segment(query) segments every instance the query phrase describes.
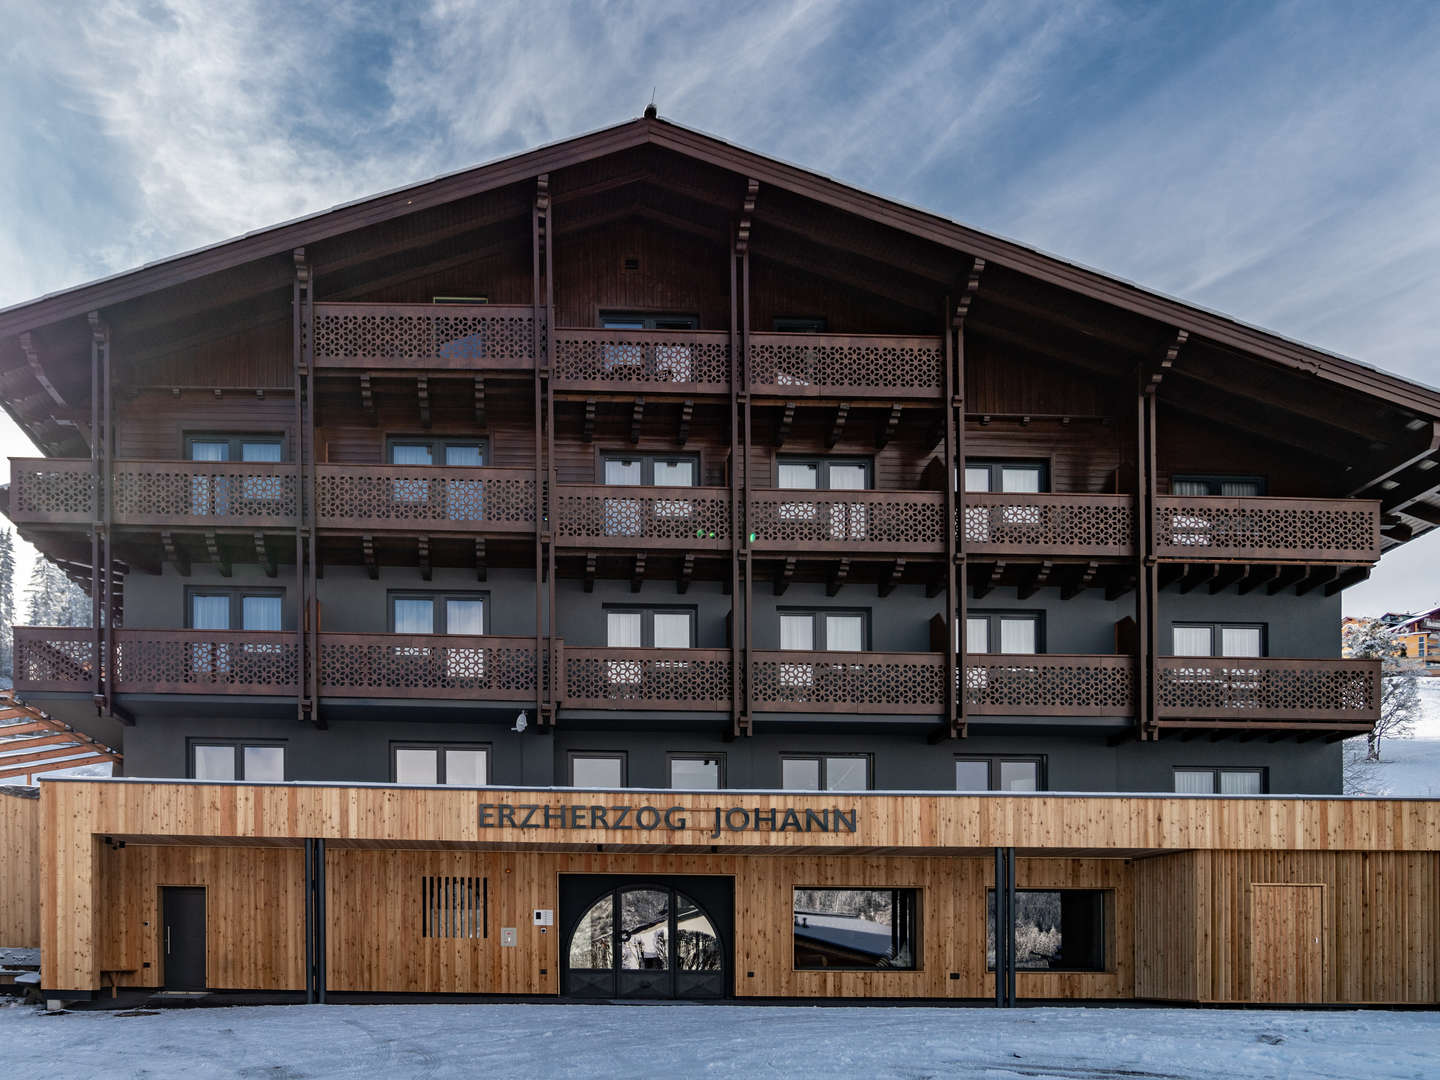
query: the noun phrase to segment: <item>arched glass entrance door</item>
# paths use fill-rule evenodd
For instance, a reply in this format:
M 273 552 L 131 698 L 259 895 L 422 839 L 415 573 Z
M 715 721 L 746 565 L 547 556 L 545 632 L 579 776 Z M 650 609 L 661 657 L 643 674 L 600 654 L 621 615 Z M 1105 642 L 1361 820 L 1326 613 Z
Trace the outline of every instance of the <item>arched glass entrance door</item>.
M 638 884 L 615 888 L 594 901 L 576 923 L 566 949 L 568 993 L 572 995 L 629 998 L 690 998 L 719 997 L 724 995 L 724 949 L 711 916 L 692 899 L 670 885 Z

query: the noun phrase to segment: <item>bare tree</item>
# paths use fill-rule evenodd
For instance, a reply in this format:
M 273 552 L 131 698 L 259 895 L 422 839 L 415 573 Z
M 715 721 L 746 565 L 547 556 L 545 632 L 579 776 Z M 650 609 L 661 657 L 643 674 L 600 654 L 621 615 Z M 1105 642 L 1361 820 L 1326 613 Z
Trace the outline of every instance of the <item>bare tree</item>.
M 1421 705 L 1416 672 L 1418 664 L 1400 656 L 1389 629 L 1376 619 L 1362 619 L 1347 625 L 1344 630 L 1344 644 L 1349 655 L 1360 658 L 1381 659 L 1382 690 L 1379 718 L 1367 737 L 1366 760 L 1373 762 L 1380 760 L 1381 740 L 1409 734 L 1421 710 Z

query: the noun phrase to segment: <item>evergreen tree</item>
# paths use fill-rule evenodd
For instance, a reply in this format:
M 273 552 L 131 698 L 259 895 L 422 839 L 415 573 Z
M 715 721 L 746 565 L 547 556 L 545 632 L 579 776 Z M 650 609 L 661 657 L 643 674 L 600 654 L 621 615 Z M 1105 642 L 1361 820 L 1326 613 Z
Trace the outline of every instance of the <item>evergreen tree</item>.
M 67 578 L 62 570 L 43 556 L 35 562 L 27 588 L 28 623 L 35 626 L 88 626 L 90 622 L 90 603 L 82 590 Z
M 15 622 L 14 584 L 15 564 L 14 538 L 11 529 L 0 530 L 0 676 L 11 677 L 13 670 L 13 626 Z

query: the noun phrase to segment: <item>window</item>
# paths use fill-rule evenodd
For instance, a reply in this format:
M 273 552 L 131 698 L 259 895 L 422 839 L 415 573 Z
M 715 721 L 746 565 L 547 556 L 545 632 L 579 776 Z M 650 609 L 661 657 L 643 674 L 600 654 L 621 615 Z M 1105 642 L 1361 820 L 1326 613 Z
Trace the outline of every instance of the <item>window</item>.
M 669 788 L 683 790 L 718 790 L 724 788 L 724 759 L 722 755 L 673 753 L 668 756 L 669 774 Z
M 782 755 L 782 789 L 789 791 L 861 791 L 870 789 L 871 758 L 865 754 L 845 755 Z
M 569 754 L 570 786 L 580 788 L 623 788 L 626 783 L 626 754 L 622 752 L 584 752 L 574 751 Z
M 406 437 L 392 437 L 387 440 L 387 457 L 389 464 L 402 466 L 417 465 L 440 465 L 458 467 L 484 467 L 488 462 L 488 448 L 486 440 L 436 438 L 423 436 L 414 438 Z
M 1036 612 L 973 612 L 967 612 L 965 627 L 965 652 L 977 654 L 997 653 L 1004 654 L 1037 654 L 1044 651 L 1043 630 L 1043 614 Z
M 1043 757 L 1012 757 L 990 756 L 986 757 L 956 757 L 955 762 L 955 785 L 957 791 L 1045 791 Z
M 862 652 L 868 650 L 868 612 L 857 610 L 788 610 L 779 612 L 780 628 L 780 646 L 781 650 Z
M 1016 891 L 1015 966 L 1017 970 L 1048 971 L 1106 971 L 1106 890 L 1044 890 L 1024 889 Z M 988 892 L 987 939 L 987 968 L 995 970 L 995 894 L 992 888 Z
M 605 607 L 608 648 L 643 648 L 682 649 L 695 647 L 696 629 L 696 608 L 640 607 Z
M 1265 494 L 1265 482 L 1263 478 L 1255 476 L 1195 475 L 1175 474 L 1171 481 L 1171 494 L 1179 496 L 1260 496 Z
M 1172 627 L 1173 654 L 1178 657 L 1218 657 L 1253 658 L 1266 656 L 1265 628 L 1263 624 L 1177 624 Z
M 692 382 L 694 377 L 694 360 L 691 345 L 683 339 L 675 342 L 641 342 L 619 339 L 604 343 L 602 351 L 603 369 L 622 378 L 627 371 L 675 382 Z M 693 315 L 669 313 L 621 312 L 600 312 L 600 323 L 605 329 L 639 331 L 681 331 L 698 329 L 699 319 Z M 646 371 L 647 361 L 651 370 Z
M 422 876 L 421 937 L 426 938 L 488 938 L 488 877 L 433 876 Z
M 192 434 L 185 437 L 185 449 L 188 460 L 196 462 L 252 462 L 259 463 L 283 461 L 284 436 L 277 434 L 232 435 L 228 434 Z
M 187 590 L 186 625 L 188 629 L 213 630 L 279 631 L 283 629 L 283 589 L 191 588 Z
M 1266 791 L 1266 777 L 1264 768 L 1243 768 L 1239 769 L 1176 767 L 1174 771 L 1174 789 L 1175 793 L 1192 794 L 1259 795 Z
M 700 470 L 698 457 L 694 455 L 607 454 L 602 461 L 602 478 L 605 485 L 691 487 L 698 483 Z
M 487 746 L 469 745 L 417 744 L 392 744 L 392 776 L 395 783 L 413 785 L 444 785 L 474 787 L 486 786 L 489 782 L 489 750 Z
M 791 316 L 780 316 L 773 319 L 773 331 L 784 333 L 799 333 L 810 334 L 827 332 L 827 320 L 823 317 Z
M 808 490 L 869 490 L 872 485 L 873 463 L 865 458 L 795 457 L 777 457 L 777 486 L 783 489 Z
M 281 783 L 285 781 L 285 752 L 283 743 L 268 743 L 193 741 L 190 746 L 190 777 L 199 780 Z
M 911 888 L 886 889 L 866 888 L 794 888 L 793 893 L 793 962 L 796 970 L 866 970 L 875 969 L 916 970 L 920 968 L 920 890 Z
M 967 460 L 965 467 L 965 492 L 1039 493 L 1047 490 L 1047 465 L 1042 462 L 1012 461 Z
M 446 521 L 485 521 L 483 479 L 435 478 L 422 474 L 394 476 L 391 481 L 391 497 L 395 503 L 410 505 L 436 505 Z M 484 440 L 419 437 L 394 437 L 387 440 L 387 459 L 392 466 L 407 467 L 441 465 L 453 467 L 482 467 L 488 464 L 488 445 Z
M 606 329 L 635 330 L 693 330 L 699 327 L 698 317 L 693 315 L 655 312 L 637 312 L 601 311 L 600 316 L 601 326 Z
M 284 477 L 262 471 L 257 475 L 232 476 L 225 473 L 195 472 L 190 476 L 190 513 L 194 516 L 223 516 L 234 512 L 232 498 L 264 503 L 278 500 L 283 496 Z M 276 434 L 232 435 L 224 434 L 196 434 L 185 436 L 185 455 L 192 462 L 233 462 L 278 463 L 283 460 L 284 437 Z
M 440 634 L 481 636 L 486 633 L 487 595 L 482 593 L 459 593 L 453 594 L 431 593 L 391 593 L 390 598 L 390 629 L 392 633 L 418 635 Z

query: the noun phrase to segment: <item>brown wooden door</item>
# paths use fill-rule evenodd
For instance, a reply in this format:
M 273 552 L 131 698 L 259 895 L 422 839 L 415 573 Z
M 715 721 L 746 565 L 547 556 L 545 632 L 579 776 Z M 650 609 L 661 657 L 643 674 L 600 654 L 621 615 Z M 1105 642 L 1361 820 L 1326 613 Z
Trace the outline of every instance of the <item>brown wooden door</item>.
M 1323 885 L 1253 884 L 1251 900 L 1251 998 L 1257 1002 L 1280 1003 L 1320 1002 L 1323 998 L 1324 928 L 1324 889 Z

